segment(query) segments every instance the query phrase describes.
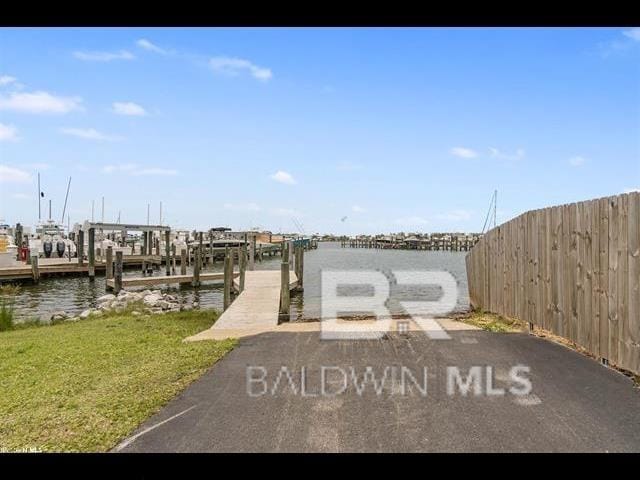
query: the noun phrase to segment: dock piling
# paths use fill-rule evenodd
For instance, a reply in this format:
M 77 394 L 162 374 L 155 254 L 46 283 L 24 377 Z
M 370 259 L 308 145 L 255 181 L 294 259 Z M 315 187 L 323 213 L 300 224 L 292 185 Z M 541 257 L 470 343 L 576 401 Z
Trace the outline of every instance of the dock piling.
M 289 270 L 288 253 L 284 251 L 283 260 L 281 264 L 281 277 L 280 300 L 280 305 L 278 322 L 284 321 L 288 321 L 290 317 L 290 302 L 289 279 Z
M 239 281 L 239 292 L 241 293 L 244 289 L 246 272 L 247 256 L 247 248 L 246 243 L 242 245 L 240 250 L 239 267 L 240 272 Z
M 176 271 L 176 245 L 174 244 L 171 245 L 172 263 L 172 275 L 175 275 Z
M 38 284 L 40 276 L 38 261 L 38 255 L 36 252 L 35 254 L 31 256 L 31 262 L 32 274 L 33 282 Z
M 255 269 L 255 265 L 256 243 L 256 238 L 255 234 L 251 234 L 249 250 L 249 270 L 252 271 Z
M 196 247 L 196 256 L 194 260 L 193 269 L 193 275 L 192 286 L 196 287 L 200 286 L 200 276 L 201 256 L 201 252 L 200 247 Z
M 304 269 L 304 247 L 299 247 L 298 251 L 298 255 L 296 259 L 296 266 L 297 286 L 296 290 L 301 293 L 304 289 L 303 283 Z
M 117 251 L 116 254 L 115 268 L 114 285 L 114 291 L 116 295 L 121 291 L 122 287 L 123 265 L 123 251 Z
M 83 265 L 84 255 L 84 232 L 81 228 L 78 233 L 77 245 L 76 246 L 77 253 L 78 259 L 78 263 L 79 265 Z
M 182 250 L 181 248 L 181 275 L 186 275 L 187 265 L 187 250 L 183 248 Z
M 92 282 L 95 278 L 95 228 L 89 228 L 88 235 L 88 272 L 89 278 Z
M 225 312 L 230 305 L 231 301 L 231 285 L 233 281 L 232 271 L 233 267 L 232 257 L 231 257 L 229 248 L 227 246 L 225 253 L 223 268 L 224 272 L 224 279 L 223 302 L 223 309 Z
M 170 231 L 166 229 L 165 234 L 165 256 L 166 272 L 166 276 L 170 276 L 171 273 L 170 268 L 170 247 L 171 249 L 170 240 Z
M 112 246 L 108 246 L 106 252 L 106 256 L 105 275 L 106 279 L 110 279 L 113 278 L 113 250 Z

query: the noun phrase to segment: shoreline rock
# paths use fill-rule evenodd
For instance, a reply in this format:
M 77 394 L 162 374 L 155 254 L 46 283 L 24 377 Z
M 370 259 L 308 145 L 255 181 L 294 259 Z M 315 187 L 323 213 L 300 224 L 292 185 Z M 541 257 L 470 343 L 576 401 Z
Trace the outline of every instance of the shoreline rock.
M 99 316 L 106 312 L 121 312 L 134 305 L 140 308 L 134 308 L 131 312 L 133 316 L 139 316 L 145 314 L 163 314 L 169 312 L 175 312 L 189 310 L 200 307 L 198 302 L 193 301 L 193 306 L 182 304 L 177 296 L 167 293 L 163 294 L 160 290 L 146 290 L 139 292 L 121 290 L 118 295 L 110 294 L 103 295 L 97 299 L 98 306 L 94 308 L 89 308 L 84 310 L 78 315 L 72 316 L 63 311 L 58 311 L 53 313 L 50 318 L 51 321 L 75 321 L 81 319 L 85 319 L 91 316 Z

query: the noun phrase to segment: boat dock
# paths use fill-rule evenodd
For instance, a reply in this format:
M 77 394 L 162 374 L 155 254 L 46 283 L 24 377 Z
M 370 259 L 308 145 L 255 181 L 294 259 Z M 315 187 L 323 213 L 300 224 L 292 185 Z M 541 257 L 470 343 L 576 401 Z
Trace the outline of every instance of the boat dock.
M 417 234 L 377 235 L 373 236 L 367 235 L 362 235 L 354 237 L 340 237 L 341 247 L 360 248 L 387 249 L 416 250 L 439 251 L 468 251 L 482 238 L 482 234 L 474 233 L 435 233 L 431 234 Z
M 79 263 L 75 258 L 71 261 L 67 258 L 39 258 L 36 265 L 23 263 L 16 265 L 0 267 L 0 283 L 5 282 L 32 280 L 38 281 L 40 277 L 53 276 L 76 275 L 87 275 L 89 272 L 89 265 L 87 262 Z M 162 260 L 160 256 L 152 255 L 127 255 L 123 257 L 123 264 L 129 267 L 154 264 L 159 265 Z M 96 271 L 106 271 L 106 260 L 96 260 L 95 267 Z

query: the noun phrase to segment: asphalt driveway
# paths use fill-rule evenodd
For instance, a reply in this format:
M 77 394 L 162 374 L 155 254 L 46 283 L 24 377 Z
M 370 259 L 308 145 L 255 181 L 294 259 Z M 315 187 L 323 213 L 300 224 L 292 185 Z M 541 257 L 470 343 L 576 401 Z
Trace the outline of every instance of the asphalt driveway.
M 132 452 L 443 452 L 595 452 L 640 451 L 640 392 L 627 377 L 563 346 L 523 333 L 500 334 L 481 331 L 450 332 L 451 340 L 431 340 L 421 331 L 389 334 L 381 340 L 353 341 L 321 341 L 317 332 L 270 332 L 242 339 L 240 345 L 119 445 L 115 451 Z M 470 383 L 466 396 L 462 394 L 469 371 L 477 373 L 478 395 L 474 394 L 474 383 Z M 527 372 L 511 370 L 518 365 L 530 368 Z

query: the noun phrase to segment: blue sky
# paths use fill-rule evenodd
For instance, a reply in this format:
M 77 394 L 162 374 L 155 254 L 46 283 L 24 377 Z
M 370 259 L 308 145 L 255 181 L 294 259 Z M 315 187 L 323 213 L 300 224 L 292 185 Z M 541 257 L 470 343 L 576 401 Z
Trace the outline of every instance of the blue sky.
M 92 200 L 99 221 L 101 197 L 105 197 L 105 221 L 144 222 L 150 202 L 152 223 L 158 221 L 159 202 L 163 201 L 164 223 L 189 228 L 220 226 L 295 231 L 297 221 L 307 233 L 365 233 L 400 231 L 480 231 L 493 189 L 498 188 L 498 223 L 530 209 L 610 195 L 640 188 L 640 28 L 285 28 L 51 29 L 0 29 L 0 219 L 29 225 L 37 222 L 37 171 L 44 190 L 43 217 L 52 198 L 53 217 L 60 220 L 68 176 L 72 177 L 68 209 L 72 223 L 90 218 Z

